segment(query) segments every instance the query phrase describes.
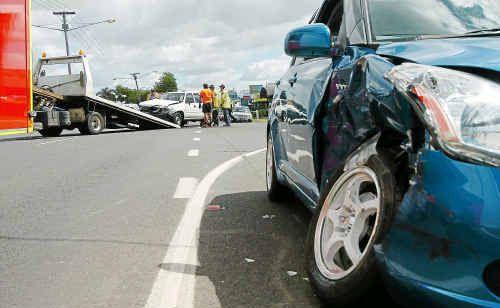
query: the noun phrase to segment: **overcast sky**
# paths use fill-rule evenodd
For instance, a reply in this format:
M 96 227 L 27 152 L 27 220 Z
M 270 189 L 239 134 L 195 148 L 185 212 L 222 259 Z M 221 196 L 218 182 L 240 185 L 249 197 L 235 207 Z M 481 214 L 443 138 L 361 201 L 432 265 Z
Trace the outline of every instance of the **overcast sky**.
M 70 33 L 70 44 L 73 54 L 82 49 L 89 53 L 96 89 L 121 84 L 132 87 L 134 82 L 125 80 L 113 81 L 113 77 L 125 77 L 130 72 L 172 71 L 176 76 L 180 87 L 187 89 L 198 89 L 203 82 L 218 84 L 223 82 L 231 88 L 244 89 L 250 84 L 276 80 L 286 71 L 289 59 L 283 52 L 283 40 L 288 31 L 307 22 L 322 0 L 163 0 L 33 0 L 33 24 L 60 26 L 60 18 L 52 15 L 52 11 L 64 9 L 75 10 L 78 14 L 70 19 L 71 27 L 83 23 L 115 18 L 117 23 L 98 25 Z M 33 28 L 33 51 L 36 59 L 43 50 L 50 56 L 65 55 L 64 38 L 62 32 Z M 141 81 L 141 88 L 150 88 L 157 75 L 149 73 Z

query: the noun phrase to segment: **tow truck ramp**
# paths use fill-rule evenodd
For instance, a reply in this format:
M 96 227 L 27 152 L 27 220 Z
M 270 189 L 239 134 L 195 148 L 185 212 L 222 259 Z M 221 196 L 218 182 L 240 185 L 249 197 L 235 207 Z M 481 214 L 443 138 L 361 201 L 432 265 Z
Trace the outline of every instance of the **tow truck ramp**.
M 109 108 L 128 117 L 136 119 L 144 123 L 148 123 L 148 127 L 155 128 L 180 128 L 180 126 L 176 124 L 161 119 L 139 111 L 129 107 L 107 100 L 97 96 L 85 96 L 86 100 L 90 103 L 96 104 L 106 108 Z

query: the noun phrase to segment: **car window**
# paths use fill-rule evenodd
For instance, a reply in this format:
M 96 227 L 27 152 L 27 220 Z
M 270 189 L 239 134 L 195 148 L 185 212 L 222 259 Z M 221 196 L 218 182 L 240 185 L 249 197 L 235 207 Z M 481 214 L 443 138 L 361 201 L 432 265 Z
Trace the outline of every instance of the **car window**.
M 189 93 L 188 95 L 187 93 L 186 99 L 186 103 L 189 104 L 194 103 L 195 101 L 193 95 L 194 94 Z
M 326 25 L 330 28 L 331 33 L 334 39 L 338 35 L 341 25 L 343 13 L 343 1 L 329 1 L 327 5 L 323 9 L 318 16 L 316 23 L 322 23 Z
M 40 77 L 44 77 L 63 76 L 68 74 L 68 64 L 71 68 L 72 75 L 77 75 L 85 71 L 84 68 L 83 63 L 78 62 L 76 63 L 71 63 L 69 64 L 65 63 L 45 64 L 43 65 L 41 70 L 40 71 Z
M 465 2 L 461 0 L 449 0 L 445 1 L 437 0 L 420 0 L 417 6 L 414 0 L 367 0 L 372 31 L 373 39 L 377 41 L 391 41 L 408 40 L 423 35 L 459 35 L 469 31 L 500 27 L 500 19 L 497 17 L 500 12 L 500 1 L 494 1 L 470 0 Z
M 185 94 L 183 93 L 177 93 L 171 92 L 173 93 L 168 93 L 162 96 L 162 99 L 174 101 L 184 101 L 184 98 Z
M 200 97 L 198 93 L 195 93 L 194 95 L 195 103 L 199 104 L 201 102 Z
M 341 26 L 342 22 L 343 10 L 343 1 L 326 1 L 318 12 L 316 12 L 314 16 L 315 19 L 314 23 L 322 23 L 328 26 L 332 34 L 332 40 L 333 42 L 337 41 L 337 37 L 340 31 Z M 316 58 L 293 57 L 292 61 L 291 66 L 299 65 L 307 61 L 311 60 L 315 60 Z

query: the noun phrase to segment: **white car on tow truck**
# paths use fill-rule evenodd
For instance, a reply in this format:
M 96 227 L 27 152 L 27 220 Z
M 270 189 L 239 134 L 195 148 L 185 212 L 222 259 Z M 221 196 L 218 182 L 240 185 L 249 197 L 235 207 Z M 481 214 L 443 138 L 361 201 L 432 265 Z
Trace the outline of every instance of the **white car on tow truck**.
M 155 99 L 139 103 L 140 111 L 165 120 L 171 121 L 180 126 L 184 126 L 189 121 L 203 121 L 203 115 L 200 97 L 198 93 L 191 91 L 181 91 L 179 92 L 171 92 L 161 95 L 159 99 Z

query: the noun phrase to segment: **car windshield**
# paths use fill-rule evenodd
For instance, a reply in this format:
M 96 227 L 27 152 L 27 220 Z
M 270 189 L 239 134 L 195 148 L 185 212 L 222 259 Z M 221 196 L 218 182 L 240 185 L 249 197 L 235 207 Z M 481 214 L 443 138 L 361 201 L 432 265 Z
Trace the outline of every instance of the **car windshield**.
M 500 1 L 496 0 L 421 0 L 417 1 L 411 0 L 367 0 L 369 8 L 370 21 L 374 40 L 379 41 L 389 41 L 408 40 L 425 35 L 459 35 L 474 31 L 490 29 L 495 29 L 500 27 Z
M 184 99 L 185 93 L 168 93 L 162 96 L 163 101 L 164 100 L 179 101 L 184 101 Z

